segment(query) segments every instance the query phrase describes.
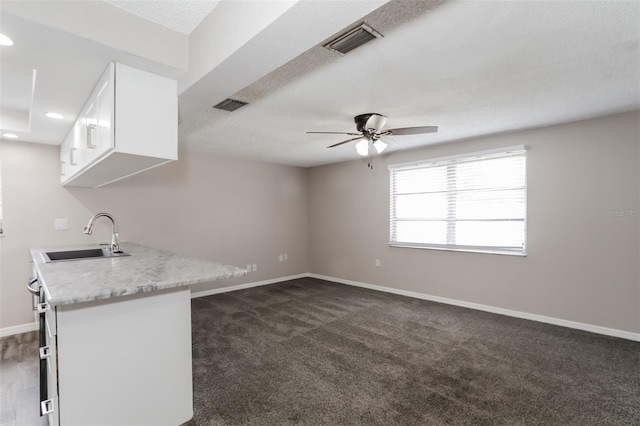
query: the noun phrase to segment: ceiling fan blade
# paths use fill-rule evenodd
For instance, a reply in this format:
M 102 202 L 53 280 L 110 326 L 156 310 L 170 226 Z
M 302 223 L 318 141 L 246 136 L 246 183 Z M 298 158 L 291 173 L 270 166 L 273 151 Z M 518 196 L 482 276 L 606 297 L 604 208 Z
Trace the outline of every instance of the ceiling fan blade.
M 378 139 L 380 140 L 391 146 L 400 146 L 400 144 L 393 138 L 388 135 L 383 135 Z
M 312 131 L 310 132 L 306 132 L 304 133 L 311 134 L 339 134 L 348 135 L 352 135 L 356 136 L 357 135 L 361 135 L 361 133 L 340 132 L 318 132 Z
M 361 135 L 360 137 L 358 137 L 350 139 L 340 142 L 337 143 L 327 147 L 328 148 L 336 147 L 337 146 L 353 141 L 357 140 L 362 139 Z
M 383 134 L 391 135 L 395 136 L 402 135 L 409 135 L 430 133 L 434 133 L 438 131 L 438 126 L 423 126 L 421 127 L 410 127 L 404 128 L 388 129 L 383 132 Z

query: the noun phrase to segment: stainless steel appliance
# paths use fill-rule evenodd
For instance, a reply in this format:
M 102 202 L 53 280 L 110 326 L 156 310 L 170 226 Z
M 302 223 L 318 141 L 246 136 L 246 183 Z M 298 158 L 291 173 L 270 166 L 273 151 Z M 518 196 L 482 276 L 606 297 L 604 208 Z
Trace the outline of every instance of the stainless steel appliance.
M 38 312 L 39 334 L 39 357 L 40 361 L 39 365 L 40 377 L 39 385 L 40 397 L 40 415 L 43 416 L 50 414 L 54 411 L 54 406 L 53 402 L 50 398 L 50 396 L 57 394 L 57 390 L 49 389 L 53 386 L 49 379 L 48 364 L 48 358 L 52 355 L 51 345 L 56 343 L 50 341 L 50 337 L 47 331 L 47 326 L 46 313 L 51 309 L 46 301 L 45 294 L 43 290 L 39 279 L 36 275 L 28 281 L 27 288 L 33 296 L 33 309 Z

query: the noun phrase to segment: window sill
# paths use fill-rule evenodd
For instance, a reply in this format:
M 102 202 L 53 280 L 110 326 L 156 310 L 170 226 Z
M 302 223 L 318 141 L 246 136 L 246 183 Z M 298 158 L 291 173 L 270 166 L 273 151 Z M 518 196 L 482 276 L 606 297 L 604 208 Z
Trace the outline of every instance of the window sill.
M 466 246 L 457 246 L 459 247 L 446 246 L 430 245 L 406 243 L 390 242 L 389 247 L 420 249 L 444 251 L 479 253 L 484 254 L 503 255 L 525 257 L 527 256 L 526 250 L 523 251 L 518 249 L 506 248 L 497 248 Z

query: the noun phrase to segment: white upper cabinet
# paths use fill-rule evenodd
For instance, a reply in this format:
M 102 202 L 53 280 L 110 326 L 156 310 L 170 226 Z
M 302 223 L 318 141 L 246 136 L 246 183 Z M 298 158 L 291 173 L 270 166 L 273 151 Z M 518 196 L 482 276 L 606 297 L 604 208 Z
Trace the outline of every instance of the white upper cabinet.
M 66 186 L 99 187 L 173 160 L 177 160 L 177 86 L 174 80 L 117 63 L 111 63 L 100 79 L 60 149 L 61 165 L 61 183 Z

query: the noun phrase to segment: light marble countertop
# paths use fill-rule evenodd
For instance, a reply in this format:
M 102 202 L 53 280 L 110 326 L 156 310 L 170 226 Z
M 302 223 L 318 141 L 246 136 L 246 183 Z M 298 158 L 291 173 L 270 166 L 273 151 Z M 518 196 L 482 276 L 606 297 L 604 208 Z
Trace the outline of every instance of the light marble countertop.
M 227 278 L 239 277 L 247 273 L 245 269 L 223 264 L 213 261 L 192 258 L 161 250 L 125 242 L 120 244 L 121 249 L 130 256 L 107 258 L 94 258 L 46 263 L 41 253 L 55 251 L 99 248 L 97 245 L 84 245 L 31 249 L 31 254 L 49 303 L 53 305 L 65 305 L 168 289 Z

